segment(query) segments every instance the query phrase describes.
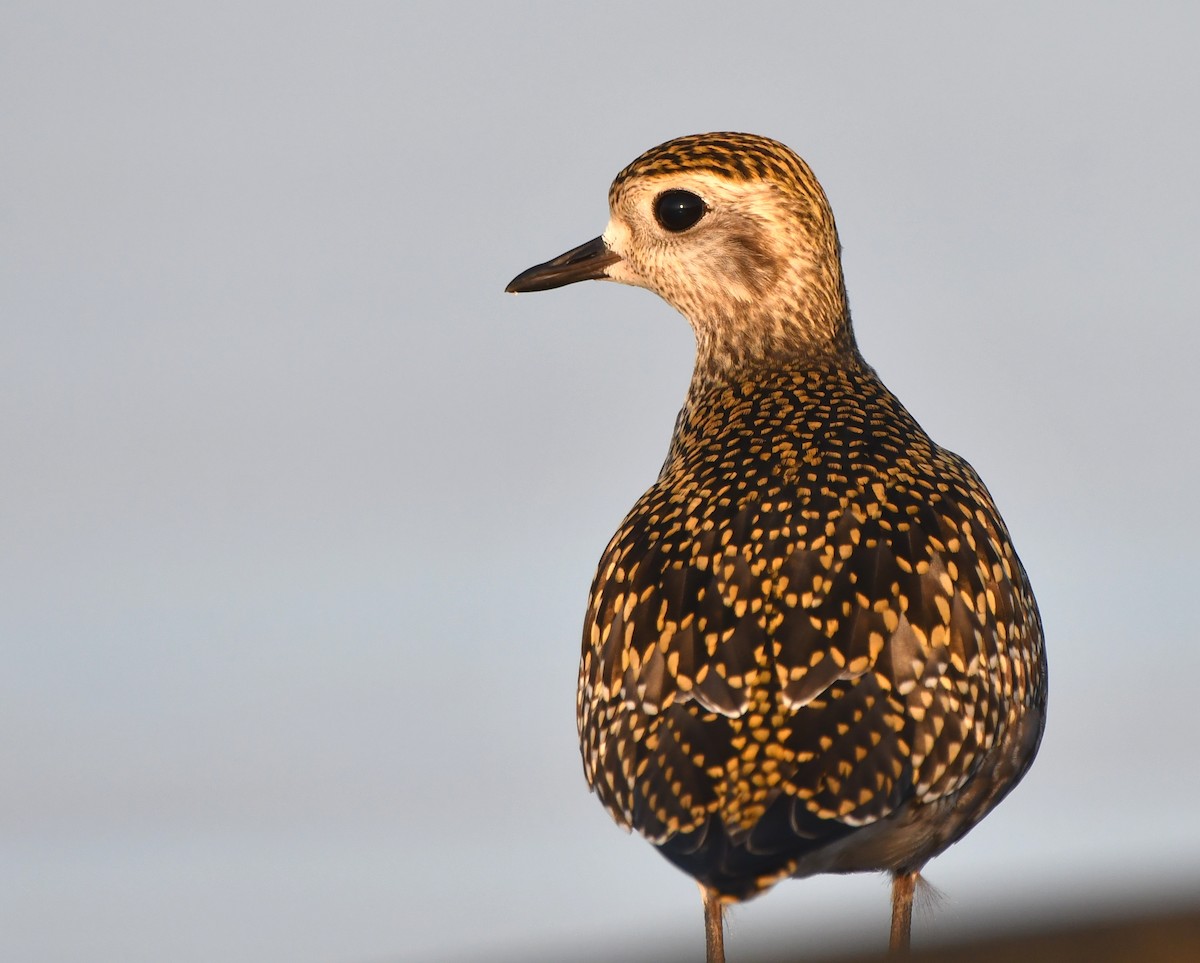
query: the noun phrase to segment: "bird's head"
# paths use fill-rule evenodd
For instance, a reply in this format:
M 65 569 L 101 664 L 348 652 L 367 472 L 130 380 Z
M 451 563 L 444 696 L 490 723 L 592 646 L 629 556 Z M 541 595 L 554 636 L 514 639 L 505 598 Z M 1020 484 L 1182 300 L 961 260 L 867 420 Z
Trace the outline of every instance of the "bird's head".
M 854 350 L 843 280 L 836 226 L 826 197 L 808 166 L 786 146 L 764 137 L 735 133 L 713 133 L 676 138 L 643 154 L 618 174 L 609 191 L 610 219 L 604 235 L 517 276 L 506 289 L 512 292 L 543 290 L 586 279 L 608 279 L 653 290 L 690 321 L 697 335 L 699 365 L 719 371 Z

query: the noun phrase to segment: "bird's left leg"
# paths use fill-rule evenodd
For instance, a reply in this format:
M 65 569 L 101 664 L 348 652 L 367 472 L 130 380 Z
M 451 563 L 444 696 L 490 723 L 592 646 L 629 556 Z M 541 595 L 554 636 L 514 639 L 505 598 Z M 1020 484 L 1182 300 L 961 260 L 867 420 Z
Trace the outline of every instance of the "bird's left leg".
M 719 894 L 714 890 L 700 886 L 704 904 L 705 932 L 706 963 L 725 963 L 725 959 L 723 943 L 723 914 L 724 908 L 721 902 Z

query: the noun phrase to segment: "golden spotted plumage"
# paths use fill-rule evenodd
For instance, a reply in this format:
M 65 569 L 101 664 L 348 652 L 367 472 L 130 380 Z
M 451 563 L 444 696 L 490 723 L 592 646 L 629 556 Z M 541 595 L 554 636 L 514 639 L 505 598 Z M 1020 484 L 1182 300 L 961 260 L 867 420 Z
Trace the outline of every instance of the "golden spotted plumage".
M 651 288 L 682 311 L 697 333 L 697 367 L 660 476 L 628 514 L 601 558 L 586 617 L 578 691 L 578 720 L 586 778 L 617 823 L 640 832 L 720 902 L 749 898 L 788 875 L 881 869 L 912 881 L 924 863 L 973 827 L 1021 778 L 1035 755 L 1044 720 L 1046 669 L 1040 620 L 1028 579 L 987 489 L 967 462 L 933 443 L 862 358 L 853 338 L 833 217 L 821 188 L 804 162 L 780 143 L 751 135 L 724 133 L 680 138 L 645 153 L 619 174 L 610 191 L 612 219 L 603 237 L 516 278 L 510 290 L 533 290 L 594 276 Z M 676 230 L 655 213 L 666 191 L 686 192 L 704 203 L 697 222 Z

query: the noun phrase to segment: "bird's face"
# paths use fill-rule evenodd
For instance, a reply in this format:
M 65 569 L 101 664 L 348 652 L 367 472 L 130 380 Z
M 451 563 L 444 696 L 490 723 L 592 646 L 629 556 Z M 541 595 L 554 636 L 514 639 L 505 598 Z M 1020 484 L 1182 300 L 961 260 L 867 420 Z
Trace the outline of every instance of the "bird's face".
M 617 258 L 604 270 L 606 278 L 652 290 L 698 326 L 720 320 L 726 323 L 745 314 L 748 307 L 771 298 L 779 282 L 797 266 L 789 263 L 800 255 L 786 244 L 791 234 L 786 199 L 778 187 L 767 182 L 737 183 L 707 172 L 683 172 L 625 181 L 611 196 L 611 217 L 603 236 L 604 247 Z
M 542 290 L 588 279 L 612 280 L 648 289 L 660 295 L 691 320 L 714 313 L 737 316 L 737 306 L 763 301 L 784 275 L 802 266 L 806 247 L 792 243 L 798 226 L 781 189 L 768 182 L 736 183 L 705 171 L 624 180 L 610 195 L 611 218 L 603 236 L 527 271 L 510 283 L 508 291 Z

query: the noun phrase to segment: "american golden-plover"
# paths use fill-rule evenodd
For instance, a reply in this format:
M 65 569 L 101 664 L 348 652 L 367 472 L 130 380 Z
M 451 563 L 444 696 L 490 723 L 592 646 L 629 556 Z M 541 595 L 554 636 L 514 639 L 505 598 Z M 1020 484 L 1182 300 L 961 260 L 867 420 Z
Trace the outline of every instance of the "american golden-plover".
M 602 236 L 515 277 L 509 292 L 539 291 L 590 278 L 648 287 L 681 312 L 694 328 L 697 350 L 693 377 L 659 478 L 634 506 L 605 550 L 590 593 L 578 686 L 578 723 L 586 778 L 618 825 L 636 830 L 700 883 L 709 963 L 723 961 L 722 906 L 755 896 L 787 876 L 884 870 L 893 876 L 891 949 L 908 949 L 913 892 L 924 864 L 966 834 L 1017 784 L 1035 757 L 1044 724 L 1047 677 L 1041 625 L 1032 590 L 991 496 L 969 463 L 934 443 L 859 354 L 848 310 L 835 223 L 826 197 L 808 166 L 782 143 L 745 133 L 715 133 L 677 138 L 643 154 L 618 174 L 609 191 L 611 218 Z

